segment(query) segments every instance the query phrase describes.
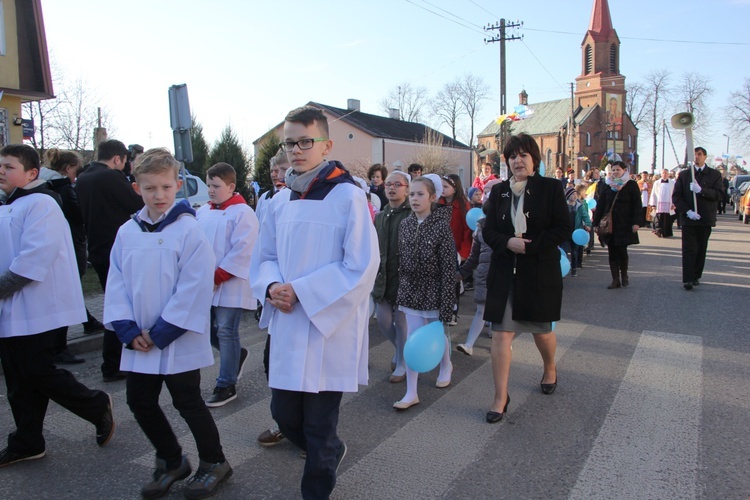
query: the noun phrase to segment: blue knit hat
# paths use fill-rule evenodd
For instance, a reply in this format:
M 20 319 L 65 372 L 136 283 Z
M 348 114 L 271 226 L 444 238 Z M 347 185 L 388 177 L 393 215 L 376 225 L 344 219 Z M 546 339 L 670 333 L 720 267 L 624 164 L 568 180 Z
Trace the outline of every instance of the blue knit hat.
M 470 187 L 468 190 L 468 197 L 470 201 L 472 197 L 479 189 L 475 187 Z

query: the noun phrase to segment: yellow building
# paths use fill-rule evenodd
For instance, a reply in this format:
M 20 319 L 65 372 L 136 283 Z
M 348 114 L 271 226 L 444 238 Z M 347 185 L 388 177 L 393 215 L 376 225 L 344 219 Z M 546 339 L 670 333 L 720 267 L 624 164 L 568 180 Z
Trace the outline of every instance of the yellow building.
M 53 97 L 52 82 L 42 13 L 41 0 L 0 0 L 0 146 L 12 143 L 21 143 L 23 139 L 22 114 L 21 106 L 23 102 L 48 99 Z

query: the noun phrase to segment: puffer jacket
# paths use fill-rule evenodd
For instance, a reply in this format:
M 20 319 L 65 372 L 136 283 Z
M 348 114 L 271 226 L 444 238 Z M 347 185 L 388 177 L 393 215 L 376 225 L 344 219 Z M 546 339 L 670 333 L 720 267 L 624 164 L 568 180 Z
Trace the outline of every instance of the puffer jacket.
M 473 272 L 474 282 L 474 300 L 477 304 L 486 302 L 487 287 L 487 278 L 492 256 L 492 249 L 486 244 L 482 235 L 482 231 L 485 219 L 480 219 L 477 223 L 477 228 L 474 234 L 474 238 L 470 254 L 469 256 L 459 268 L 462 279 L 467 279 Z
M 380 263 L 372 294 L 375 302 L 381 302 L 385 300 L 393 305 L 396 301 L 399 282 L 398 277 L 399 260 L 398 255 L 398 238 L 400 223 L 412 212 L 407 200 L 401 206 L 394 208 L 387 204 L 375 217 L 374 225 L 378 236 L 380 259 Z
M 399 253 L 399 284 L 396 304 L 421 311 L 439 310 L 440 321 L 447 322 L 451 319 L 456 301 L 455 278 L 457 267 L 456 249 L 450 226 L 452 208 L 448 206 L 437 206 L 427 218 L 420 224 L 413 212 L 401 222 L 398 241 Z

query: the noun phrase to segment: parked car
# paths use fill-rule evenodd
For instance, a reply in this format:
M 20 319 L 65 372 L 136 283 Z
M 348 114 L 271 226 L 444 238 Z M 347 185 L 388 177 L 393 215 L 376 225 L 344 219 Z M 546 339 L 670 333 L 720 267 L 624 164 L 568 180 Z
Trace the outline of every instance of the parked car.
M 188 201 L 193 208 L 197 208 L 209 202 L 208 189 L 204 181 L 200 178 L 191 174 L 187 174 L 187 179 L 180 173 L 180 179 L 184 180 L 183 188 L 179 190 L 176 196 L 177 200 L 185 198 L 185 189 L 187 189 Z
M 741 219 L 741 213 L 738 207 L 741 196 L 744 194 L 744 191 L 740 191 L 740 187 L 741 187 L 743 183 L 750 181 L 750 175 L 737 175 L 729 181 L 728 193 L 730 198 L 730 203 L 734 206 L 734 215 L 740 215 Z
M 738 188 L 734 189 L 732 192 L 732 197 L 735 201 L 734 202 L 734 210 L 739 220 L 743 220 L 743 209 L 742 198 L 747 192 L 750 187 L 750 181 L 741 183 Z
M 744 224 L 750 224 L 750 181 L 743 184 L 746 188 L 744 193 L 740 199 L 739 204 L 739 219 L 743 221 Z

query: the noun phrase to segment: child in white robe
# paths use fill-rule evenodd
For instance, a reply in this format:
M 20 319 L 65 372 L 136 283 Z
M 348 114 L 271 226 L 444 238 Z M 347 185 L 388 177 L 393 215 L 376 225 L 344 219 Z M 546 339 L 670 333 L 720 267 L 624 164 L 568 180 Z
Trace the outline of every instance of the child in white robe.
M 285 119 L 283 147 L 293 167 L 286 180 L 287 188 L 274 196 L 267 207 L 251 268 L 258 269 L 258 276 L 250 283 L 257 297 L 266 297 L 261 323 L 268 321 L 271 338 L 269 384 L 272 389 L 272 415 L 284 436 L 307 453 L 301 488 L 303 498 L 328 498 L 335 485 L 337 470 L 347 449 L 336 433 L 340 401 L 343 392 L 356 392 L 359 384 L 367 384 L 369 299 L 379 261 L 377 238 L 368 210 L 365 194 L 339 162 L 325 160 L 334 143 L 328 138 L 327 117 L 317 108 L 305 107 L 291 111 Z
M 207 170 L 206 178 L 210 202 L 197 211 L 198 223 L 212 245 L 216 260 L 213 282 L 213 299 L 211 309 L 211 343 L 220 351 L 220 369 L 213 394 L 205 401 L 208 407 L 220 407 L 236 398 L 236 385 L 249 352 L 240 346 L 239 327 L 242 310 L 256 310 L 256 300 L 249 285 L 250 261 L 258 232 L 258 219 L 243 197 L 234 191 L 236 186 L 236 173 L 233 167 L 226 163 L 218 163 Z
M 152 480 L 143 486 L 141 493 L 144 498 L 155 498 L 166 494 L 173 483 L 190 475 L 191 466 L 159 404 L 159 396 L 163 383 L 167 386 L 175 407 L 188 425 L 195 440 L 200 460 L 199 468 L 189 481 L 185 493 L 186 498 L 203 498 L 214 494 L 218 485 L 231 476 L 232 470 L 224 456 L 217 427 L 200 394 L 200 369 L 214 363 L 208 334 L 215 257 L 211 246 L 195 220 L 195 213 L 186 200 L 175 203 L 176 194 L 181 184 L 178 178 L 179 164 L 167 149 L 152 149 L 139 156 L 133 170 L 136 180 L 133 187 L 143 198 L 145 207 L 119 228 L 112 250 L 105 299 L 104 318 L 124 345 L 120 369 L 127 372 L 127 402 L 139 425 L 156 449 L 156 466 Z
M 40 160 L 36 151 L 29 145 L 9 145 L 0 149 L 0 357 L 4 372 L 8 400 L 17 429 L 9 434 L 7 447 L 0 451 L 0 468 L 21 461 L 43 458 L 46 454 L 43 424 L 48 404 L 50 399 L 96 426 L 96 443 L 102 447 L 110 440 L 115 427 L 110 396 L 103 391 L 91 390 L 76 380 L 70 372 L 56 367 L 53 360 L 59 332 L 87 319 L 70 230 L 61 209 L 59 196 L 48 188 L 45 181 L 38 179 Z

